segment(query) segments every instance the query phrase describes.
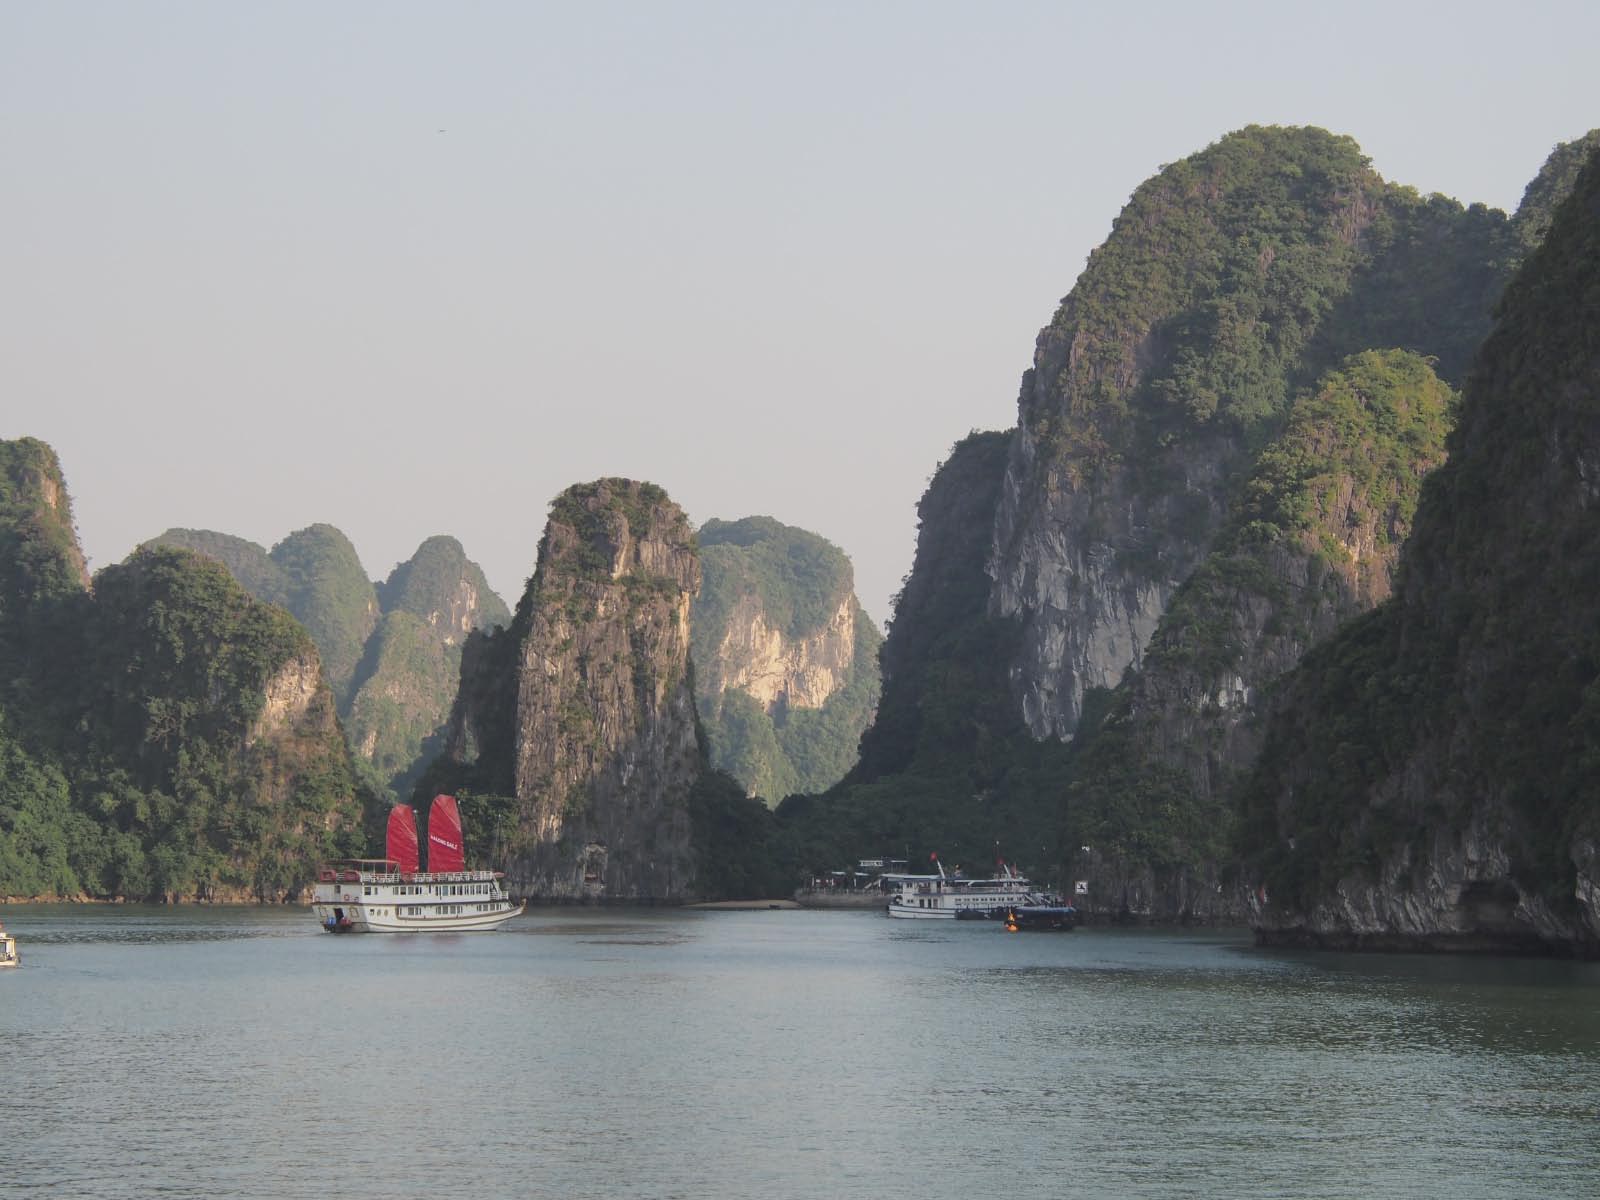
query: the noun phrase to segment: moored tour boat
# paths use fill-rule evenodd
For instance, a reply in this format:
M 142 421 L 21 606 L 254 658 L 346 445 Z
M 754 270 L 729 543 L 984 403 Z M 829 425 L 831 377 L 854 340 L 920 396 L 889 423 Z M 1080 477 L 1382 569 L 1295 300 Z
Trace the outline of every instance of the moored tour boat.
M 20 966 L 20 956 L 15 937 L 7 933 L 4 929 L 0 927 L 0 969 Z
M 320 925 L 329 932 L 451 932 L 493 930 L 524 911 L 524 904 L 514 904 L 503 891 L 501 872 L 466 869 L 459 811 L 454 797 L 440 795 L 430 805 L 428 820 L 428 872 L 420 871 L 419 846 L 414 813 L 409 805 L 395 805 L 389 816 L 385 858 L 346 860 L 320 867 L 311 902 Z
M 938 875 L 908 875 L 884 876 L 892 887 L 887 912 L 889 916 L 904 919 L 1001 919 L 1009 908 L 1040 903 L 1041 898 L 1032 889 L 1030 882 L 1002 863 L 999 877 L 970 879 L 959 874 L 947 875 L 935 855 L 933 860 L 938 870 Z

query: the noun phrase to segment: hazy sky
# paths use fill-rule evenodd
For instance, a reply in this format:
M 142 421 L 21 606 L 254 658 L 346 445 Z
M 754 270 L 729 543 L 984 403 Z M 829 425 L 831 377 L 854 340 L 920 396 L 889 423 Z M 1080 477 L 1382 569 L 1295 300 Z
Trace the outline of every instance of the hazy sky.
M 659 482 L 696 522 L 762 513 L 825 535 L 851 554 L 863 603 L 881 621 L 913 557 L 916 503 L 934 467 L 969 429 L 1009 427 L 1033 342 L 1132 190 L 1155 171 L 1247 123 L 1315 124 L 1354 136 L 1387 179 L 1510 210 L 1552 146 L 1600 124 L 1600 3 L 1501 5 L 754 3 L 11 3 L 0 4 L 0 437 L 39 436 L 59 452 L 92 568 L 108 565 L 169 526 L 213 528 L 270 545 L 313 521 L 338 525 L 380 579 L 431 533 L 454 533 L 513 605 L 532 567 L 549 500 L 570 483 L 617 474 Z

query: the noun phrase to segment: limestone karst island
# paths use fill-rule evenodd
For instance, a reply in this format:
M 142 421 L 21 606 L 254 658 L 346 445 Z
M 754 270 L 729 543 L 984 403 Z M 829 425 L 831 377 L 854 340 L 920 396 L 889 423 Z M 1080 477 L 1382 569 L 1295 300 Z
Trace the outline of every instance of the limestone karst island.
M 1555 149 L 1512 214 L 1385 181 L 1352 139 L 1314 128 L 1245 127 L 1142 182 L 1038 336 L 1009 430 L 950 432 L 951 448 L 918 501 L 915 559 L 883 634 L 857 597 L 852 563 L 834 543 L 773 513 L 690 517 L 657 482 L 617 477 L 579 480 L 550 500 L 525 589 L 508 608 L 472 557 L 473 530 L 417 530 L 416 553 L 375 581 L 347 536 L 329 524 L 287 530 L 271 549 L 222 531 L 159 528 L 123 562 L 87 573 L 67 487 L 78 467 L 29 436 L 0 443 L 0 891 L 9 900 L 307 903 L 319 861 L 370 855 L 392 806 L 457 796 L 473 857 L 521 901 L 599 904 L 780 900 L 867 857 L 989 865 L 996 854 L 1078 900 L 1084 921 L 1249 926 L 1268 945 L 1600 957 L 1600 130 Z

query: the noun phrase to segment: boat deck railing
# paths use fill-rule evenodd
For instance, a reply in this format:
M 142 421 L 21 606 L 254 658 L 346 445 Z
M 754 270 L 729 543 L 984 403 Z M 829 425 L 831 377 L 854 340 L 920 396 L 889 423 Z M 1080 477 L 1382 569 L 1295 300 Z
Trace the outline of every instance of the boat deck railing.
M 386 860 L 354 860 L 328 864 L 319 869 L 317 882 L 328 882 L 406 884 L 417 883 L 425 884 L 446 883 L 489 882 L 503 878 L 503 872 L 488 870 L 470 870 L 455 872 L 402 872 L 397 869 L 399 864 Z

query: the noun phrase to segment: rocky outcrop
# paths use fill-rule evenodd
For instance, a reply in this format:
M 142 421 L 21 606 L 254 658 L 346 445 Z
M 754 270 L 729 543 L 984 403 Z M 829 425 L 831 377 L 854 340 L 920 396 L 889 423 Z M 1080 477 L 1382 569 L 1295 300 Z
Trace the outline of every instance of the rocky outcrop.
M 0 813 L 0 896 L 277 902 L 294 897 L 321 857 L 356 850 L 363 806 L 315 646 L 285 611 L 253 600 L 218 563 L 182 549 L 148 546 L 96 575 L 93 591 L 38 589 L 61 565 L 14 563 L 17 582 L 37 597 L 33 635 L 9 654 L 0 694 L 0 751 L 10 782 Z M 0 540 L 11 532 L 0 519 Z
M 442 736 L 459 679 L 462 645 L 472 631 L 509 624 L 509 613 L 455 537 L 437 536 L 425 540 L 412 557 L 397 566 L 376 593 L 383 612 L 352 678 L 349 700 L 342 713 L 348 738 L 355 752 L 374 766 L 396 796 L 406 795 Z
M 861 732 L 870 721 L 878 693 L 877 650 L 883 639 L 854 596 L 852 567 L 841 550 L 820 537 L 762 516 L 731 522 L 710 520 L 699 532 L 704 585 L 690 616 L 697 700 L 714 765 L 744 784 L 748 794 L 775 803 L 791 793 L 821 791 L 838 781 L 854 762 Z
M 1231 136 L 1141 186 L 1039 340 L 1019 401 L 1019 421 L 994 529 L 992 611 L 1021 620 L 1022 640 L 1011 674 L 1015 697 L 1034 736 L 1067 738 L 1076 730 L 1087 689 L 1114 687 L 1128 668 L 1136 668 L 1174 592 L 1204 556 L 1224 519 L 1230 483 L 1248 466 L 1248 435 L 1278 418 L 1288 401 L 1292 376 L 1331 300 L 1348 291 L 1361 261 L 1366 231 L 1381 210 L 1384 186 L 1351 141 L 1317 131 L 1251 129 Z
M 1505 292 L 1497 323 L 1467 383 L 1448 463 L 1428 481 L 1402 561 L 1397 595 L 1309 656 L 1283 689 L 1256 772 L 1244 794 L 1242 840 L 1257 889 L 1259 935 L 1266 941 L 1340 946 L 1523 950 L 1600 956 L 1595 849 L 1600 824 L 1593 765 L 1600 760 L 1600 522 L 1600 348 L 1600 161 L 1591 158 L 1537 250 Z
M 446 646 L 459 646 L 474 629 L 487 629 L 508 624 L 511 616 L 504 603 L 489 587 L 480 567 L 468 559 L 458 539 L 438 534 L 425 540 L 409 560 L 397 565 L 377 592 L 383 613 L 409 612 L 435 633 L 437 640 Z
M 758 596 L 746 592 L 736 603 L 707 663 L 697 661 L 697 671 L 706 681 L 706 691 L 713 696 L 734 688 L 752 697 L 768 715 L 791 709 L 817 709 L 844 686 L 855 658 L 856 604 L 853 594 L 842 596 L 822 628 L 792 641 L 769 621 Z
M 1087 734 L 1067 798 L 1069 845 L 1088 846 L 1073 874 L 1090 881 L 1089 906 L 1125 916 L 1242 921 L 1249 913 L 1246 889 L 1222 882 L 1231 856 L 1232 792 L 1260 753 L 1260 722 L 1272 685 L 1345 622 L 1388 597 L 1400 547 L 1409 531 L 1424 476 L 1442 461 L 1454 400 L 1450 389 L 1415 355 L 1392 351 L 1355 356 L 1296 401 L 1283 431 L 1262 453 L 1215 548 L 1176 593 L 1139 670 L 1115 690 L 1106 719 Z
M 543 899 L 682 900 L 694 894 L 697 873 L 689 798 L 705 769 L 697 734 L 689 654 L 691 601 L 701 584 L 693 531 L 682 511 L 655 485 L 608 478 L 567 490 L 553 504 L 533 577 L 506 634 L 470 641 L 446 752 L 487 787 L 510 786 L 515 826 L 502 847 L 509 886 L 517 893 Z
M 1286 418 L 1292 397 L 1345 356 L 1368 348 L 1398 346 L 1435 358 L 1449 381 L 1482 336 L 1515 246 L 1504 215 L 1385 184 L 1351 141 L 1318 130 L 1251 127 L 1166 170 L 1139 188 L 1039 341 L 1019 399 L 1019 421 L 993 530 L 991 612 L 1018 620 L 1023 631 L 1010 676 L 1014 698 L 1035 737 L 1072 738 L 1088 690 L 1115 687 L 1126 671 L 1142 668 L 1147 646 L 1178 588 L 1210 551 L 1258 448 Z

